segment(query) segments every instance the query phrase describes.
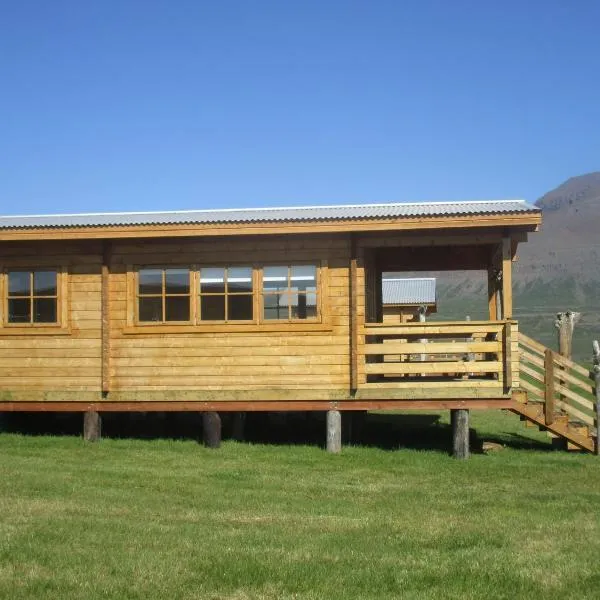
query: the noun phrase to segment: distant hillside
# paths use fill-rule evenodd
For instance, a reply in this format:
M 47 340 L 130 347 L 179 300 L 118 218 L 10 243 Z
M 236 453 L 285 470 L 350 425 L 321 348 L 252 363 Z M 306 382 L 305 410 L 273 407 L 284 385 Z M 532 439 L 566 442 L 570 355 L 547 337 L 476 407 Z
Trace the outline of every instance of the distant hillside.
M 519 247 L 519 258 L 515 266 L 514 280 L 515 292 L 515 317 L 521 321 L 521 330 L 552 347 L 556 347 L 556 332 L 553 325 L 556 312 L 573 309 L 582 313 L 582 320 L 575 331 L 574 350 L 576 359 L 590 361 L 592 339 L 600 339 L 600 206 L 600 171 L 570 179 L 540 198 L 536 203 L 543 211 L 543 224 L 540 232 L 530 234 L 529 241 Z M 455 318 L 469 314 L 474 318 L 486 318 L 486 280 L 480 275 L 440 274 L 438 285 L 441 313 Z
M 581 360 L 590 360 L 592 340 L 600 337 L 600 210 L 600 171 L 572 178 L 540 198 L 536 203 L 543 211 L 543 224 L 540 233 L 530 235 L 529 242 L 519 248 L 519 260 L 515 267 L 515 316 L 522 321 L 523 329 L 547 343 L 554 345 L 556 334 L 552 324 L 556 312 L 569 309 L 582 312 L 582 319 L 575 333 L 574 353 Z

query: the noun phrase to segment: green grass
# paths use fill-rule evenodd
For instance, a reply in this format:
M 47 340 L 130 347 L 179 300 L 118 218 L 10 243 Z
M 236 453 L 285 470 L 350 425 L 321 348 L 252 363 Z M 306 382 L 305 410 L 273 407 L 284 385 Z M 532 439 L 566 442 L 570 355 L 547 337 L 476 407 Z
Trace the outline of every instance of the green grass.
M 23 436 L 7 434 L 0 435 L 0 597 L 13 599 L 130 598 L 236 598 L 330 598 L 597 598 L 600 581 L 600 460 L 594 456 L 550 451 L 546 435 L 525 427 L 515 416 L 499 413 L 472 413 L 472 424 L 481 438 L 504 442 L 506 448 L 487 455 L 476 454 L 468 461 L 455 461 L 443 451 L 346 446 L 340 456 L 332 456 L 313 446 L 255 445 L 225 442 L 219 451 L 209 451 L 192 441 L 106 439 L 92 446 L 75 437 Z M 370 426 L 382 427 L 400 440 L 404 430 L 397 415 L 374 415 Z M 448 441 L 447 419 L 416 433 L 424 444 L 430 435 Z

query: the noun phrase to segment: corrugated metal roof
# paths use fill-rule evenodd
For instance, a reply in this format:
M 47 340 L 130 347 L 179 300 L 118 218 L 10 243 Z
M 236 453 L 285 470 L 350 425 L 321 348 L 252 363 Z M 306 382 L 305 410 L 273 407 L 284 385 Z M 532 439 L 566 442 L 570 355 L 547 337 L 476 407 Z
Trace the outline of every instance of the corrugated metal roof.
M 171 224 L 248 223 L 259 222 L 328 221 L 342 220 L 383 219 L 395 219 L 407 217 L 457 215 L 486 215 L 524 213 L 540 213 L 539 209 L 520 200 L 500 200 L 496 201 L 413 203 L 376 204 L 355 205 L 233 209 L 155 212 L 104 213 L 8 216 L 0 216 L 0 229 L 17 228 L 54 228 L 120 226 Z
M 384 278 L 382 282 L 383 305 L 396 304 L 405 305 L 428 304 L 436 304 L 436 278 Z

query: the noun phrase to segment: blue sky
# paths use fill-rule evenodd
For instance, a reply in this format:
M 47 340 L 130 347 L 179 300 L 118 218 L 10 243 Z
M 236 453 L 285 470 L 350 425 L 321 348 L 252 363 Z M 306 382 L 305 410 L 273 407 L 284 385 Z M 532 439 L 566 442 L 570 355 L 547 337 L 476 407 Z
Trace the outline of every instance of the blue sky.
M 5 0 L 0 6 L 0 213 L 117 211 L 523 197 L 532 201 L 570 176 L 600 169 L 600 3 L 595 0 L 469 0 L 444 0 L 160 1 Z

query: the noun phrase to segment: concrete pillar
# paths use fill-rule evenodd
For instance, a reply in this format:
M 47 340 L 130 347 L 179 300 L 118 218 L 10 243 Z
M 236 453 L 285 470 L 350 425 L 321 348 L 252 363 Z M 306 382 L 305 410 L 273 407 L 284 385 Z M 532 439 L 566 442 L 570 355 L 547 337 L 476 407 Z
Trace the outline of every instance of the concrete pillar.
M 451 409 L 451 418 L 453 442 L 453 457 L 460 459 L 464 459 L 469 458 L 470 451 L 469 438 L 469 410 L 463 409 Z
M 331 453 L 339 453 L 341 450 L 341 415 L 340 411 L 332 410 L 327 412 L 327 451 Z
M 206 447 L 216 449 L 220 447 L 221 441 L 221 419 L 218 412 L 203 412 L 203 442 Z
M 99 441 L 101 437 L 101 418 L 99 413 L 95 411 L 88 411 L 84 413 L 83 424 L 83 437 L 85 441 L 92 442 Z

